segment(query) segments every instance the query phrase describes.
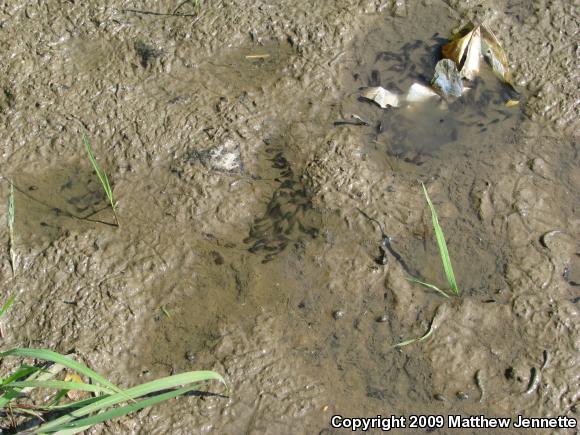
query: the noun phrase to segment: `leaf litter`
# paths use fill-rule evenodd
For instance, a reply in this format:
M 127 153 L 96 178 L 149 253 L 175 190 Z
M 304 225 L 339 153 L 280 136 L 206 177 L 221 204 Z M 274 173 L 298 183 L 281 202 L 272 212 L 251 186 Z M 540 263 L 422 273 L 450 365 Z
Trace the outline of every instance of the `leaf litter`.
M 413 104 L 423 102 L 434 97 L 440 97 L 447 101 L 459 98 L 471 88 L 464 85 L 463 80 L 472 81 L 479 75 L 482 57 L 488 62 L 496 76 L 498 77 L 516 94 L 512 81 L 507 56 L 501 44 L 493 32 L 484 24 L 477 25 L 469 23 L 451 36 L 450 42 L 442 47 L 442 59 L 437 63 L 430 87 L 420 83 L 413 83 L 409 89 L 406 96 L 401 96 L 380 86 L 363 88 L 360 95 L 364 99 L 372 101 L 384 109 L 390 107 L 399 108 L 404 102 Z M 508 108 L 519 104 L 518 98 L 510 98 L 504 103 Z

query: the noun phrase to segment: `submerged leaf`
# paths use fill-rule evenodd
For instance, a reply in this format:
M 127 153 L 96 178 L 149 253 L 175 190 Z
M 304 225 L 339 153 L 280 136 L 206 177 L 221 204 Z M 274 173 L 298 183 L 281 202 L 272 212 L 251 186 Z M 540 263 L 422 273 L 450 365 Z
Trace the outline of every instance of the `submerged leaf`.
M 442 59 L 437 64 L 435 68 L 435 73 L 432 82 L 433 86 L 437 89 L 442 97 L 446 99 L 453 97 L 457 98 L 461 96 L 463 92 L 463 83 L 455 62 L 449 59 Z
M 489 62 L 495 74 L 507 83 L 511 84 L 511 76 L 509 70 L 507 55 L 496 37 L 487 26 L 482 25 L 482 45 L 481 50 L 483 55 Z
M 407 102 L 414 103 L 418 102 L 422 102 L 433 97 L 437 97 L 438 94 L 428 87 L 424 85 L 418 83 L 414 83 L 409 89 L 406 98 Z
M 369 100 L 373 101 L 383 108 L 387 108 L 388 106 L 397 107 L 399 106 L 399 97 L 395 94 L 379 86 L 380 87 L 371 87 L 363 89 L 361 93 L 361 97 Z

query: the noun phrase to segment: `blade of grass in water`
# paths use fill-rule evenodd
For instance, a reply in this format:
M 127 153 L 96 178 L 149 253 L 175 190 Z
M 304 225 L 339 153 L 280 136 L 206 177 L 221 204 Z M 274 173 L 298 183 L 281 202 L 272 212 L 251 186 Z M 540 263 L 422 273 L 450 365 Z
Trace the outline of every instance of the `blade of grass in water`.
M 436 310 L 434 315 L 432 319 L 428 330 L 423 336 L 416 338 L 405 340 L 391 347 L 396 348 L 406 346 L 413 343 L 418 342 L 424 341 L 429 338 L 436 328 L 437 329 L 440 323 L 445 316 L 446 310 L 446 304 L 441 304 Z
M 405 340 L 401 342 L 394 345 L 393 348 L 403 347 L 416 342 L 420 342 L 426 340 L 432 334 L 434 330 L 433 325 L 431 325 L 429 329 L 423 336 L 416 338 Z
M 115 220 L 117 226 L 119 226 L 119 222 L 116 211 L 116 207 L 117 205 L 113 195 L 112 189 L 110 183 L 106 174 L 99 166 L 93 153 L 92 148 L 85 133 L 83 133 L 83 138 L 89 159 L 95 171 L 104 190 L 113 212 Z
M 458 295 L 460 291 L 457 285 L 452 266 L 444 235 L 441 227 L 434 207 L 430 199 L 425 185 L 422 183 L 423 190 L 431 212 L 433 225 L 438 246 L 442 261 L 445 274 L 450 287 L 454 294 Z
M 445 293 L 445 292 L 434 285 L 420 280 L 413 277 L 409 277 L 411 278 L 407 278 L 408 280 L 422 285 L 433 290 L 446 298 L 447 298 L 451 297 Z

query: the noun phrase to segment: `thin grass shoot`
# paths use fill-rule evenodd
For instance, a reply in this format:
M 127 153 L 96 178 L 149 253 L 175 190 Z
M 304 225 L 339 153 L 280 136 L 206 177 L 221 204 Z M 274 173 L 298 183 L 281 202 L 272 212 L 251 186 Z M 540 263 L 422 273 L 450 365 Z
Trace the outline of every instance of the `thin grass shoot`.
M 434 330 L 434 328 L 433 324 L 431 324 L 428 331 L 422 336 L 417 338 L 408 339 L 398 343 L 393 346 L 393 348 L 397 348 L 406 346 L 416 342 L 421 342 L 426 340 L 430 337 Z
M 11 267 L 13 274 L 15 269 L 15 254 L 14 250 L 15 242 L 15 209 L 14 186 L 12 181 L 10 184 L 10 191 L 8 201 L 8 216 L 9 238 L 9 248 Z
M 117 206 L 109 180 L 106 174 L 98 164 L 95 157 L 90 144 L 86 135 L 83 132 L 83 139 L 89 159 L 97 175 L 112 209 L 117 227 L 119 227 L 119 222 L 116 210 Z
M 408 280 L 417 283 L 426 287 L 436 292 L 442 296 L 446 298 L 450 298 L 450 296 L 438 287 L 436 285 L 432 284 L 426 282 L 413 277 L 410 277 L 406 279 Z
M 440 226 L 437 214 L 426 189 L 425 185 L 421 182 L 424 193 L 431 212 L 432 220 L 437 243 L 443 265 L 444 270 L 447 280 L 452 292 L 456 295 L 459 295 L 460 291 L 457 285 L 456 279 L 454 274 L 450 257 L 442 228 Z

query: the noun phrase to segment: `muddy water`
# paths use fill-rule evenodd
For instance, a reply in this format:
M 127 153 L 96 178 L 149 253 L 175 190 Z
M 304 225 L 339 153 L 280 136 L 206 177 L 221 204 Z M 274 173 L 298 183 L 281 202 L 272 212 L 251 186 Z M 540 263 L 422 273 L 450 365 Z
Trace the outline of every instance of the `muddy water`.
M 546 5 L 554 22 L 545 21 L 543 8 L 522 15 L 515 2 L 483 2 L 472 9 L 436 2 L 368 2 L 310 6 L 300 3 L 205 3 L 200 19 L 150 14 L 173 11 L 175 4 L 159 1 L 154 11 L 109 6 L 70 9 L 3 6 L 3 23 L 17 35 L 17 24 L 33 17 L 43 35 L 35 55 L 26 49 L 30 34 L 14 39 L 5 56 L 21 60 L 3 64 L 2 126 L 4 141 L 1 176 L 13 179 L 17 188 L 17 270 L 13 277 L 6 252 L 2 252 L 2 284 L 20 296 L 4 326 L 5 346 L 45 346 L 64 352 L 74 349 L 81 359 L 123 386 L 186 370 L 212 368 L 223 374 L 232 388 L 227 397 L 184 398 L 95 429 L 107 433 L 335 433 L 328 423 L 333 413 L 354 416 L 429 414 L 482 414 L 500 416 L 578 416 L 578 203 L 580 187 L 573 115 L 578 110 L 569 83 L 578 69 L 561 29 L 578 26 L 564 1 Z M 413 82 L 429 83 L 444 37 L 462 22 L 461 16 L 490 19 L 514 61 L 521 106 L 505 108 L 506 90 L 486 69 L 464 99 L 447 104 L 434 100 L 421 105 L 384 110 L 358 98 L 360 87 L 380 85 L 403 94 Z M 448 301 L 408 282 L 409 273 L 446 286 L 419 182 L 425 182 L 441 218 L 462 294 Z M 112 217 L 83 156 L 77 118 L 84 122 L 100 162 L 110 174 L 119 203 L 120 228 L 111 227 Z M 556 45 L 551 66 L 529 59 L 530 44 L 549 35 Z M 433 326 L 430 340 L 397 350 L 391 346 L 405 339 L 422 335 Z M 377 221 L 391 241 L 381 252 L 382 237 Z M 355 114 L 368 125 L 349 125 Z M 24 81 L 28 70 L 43 71 Z

